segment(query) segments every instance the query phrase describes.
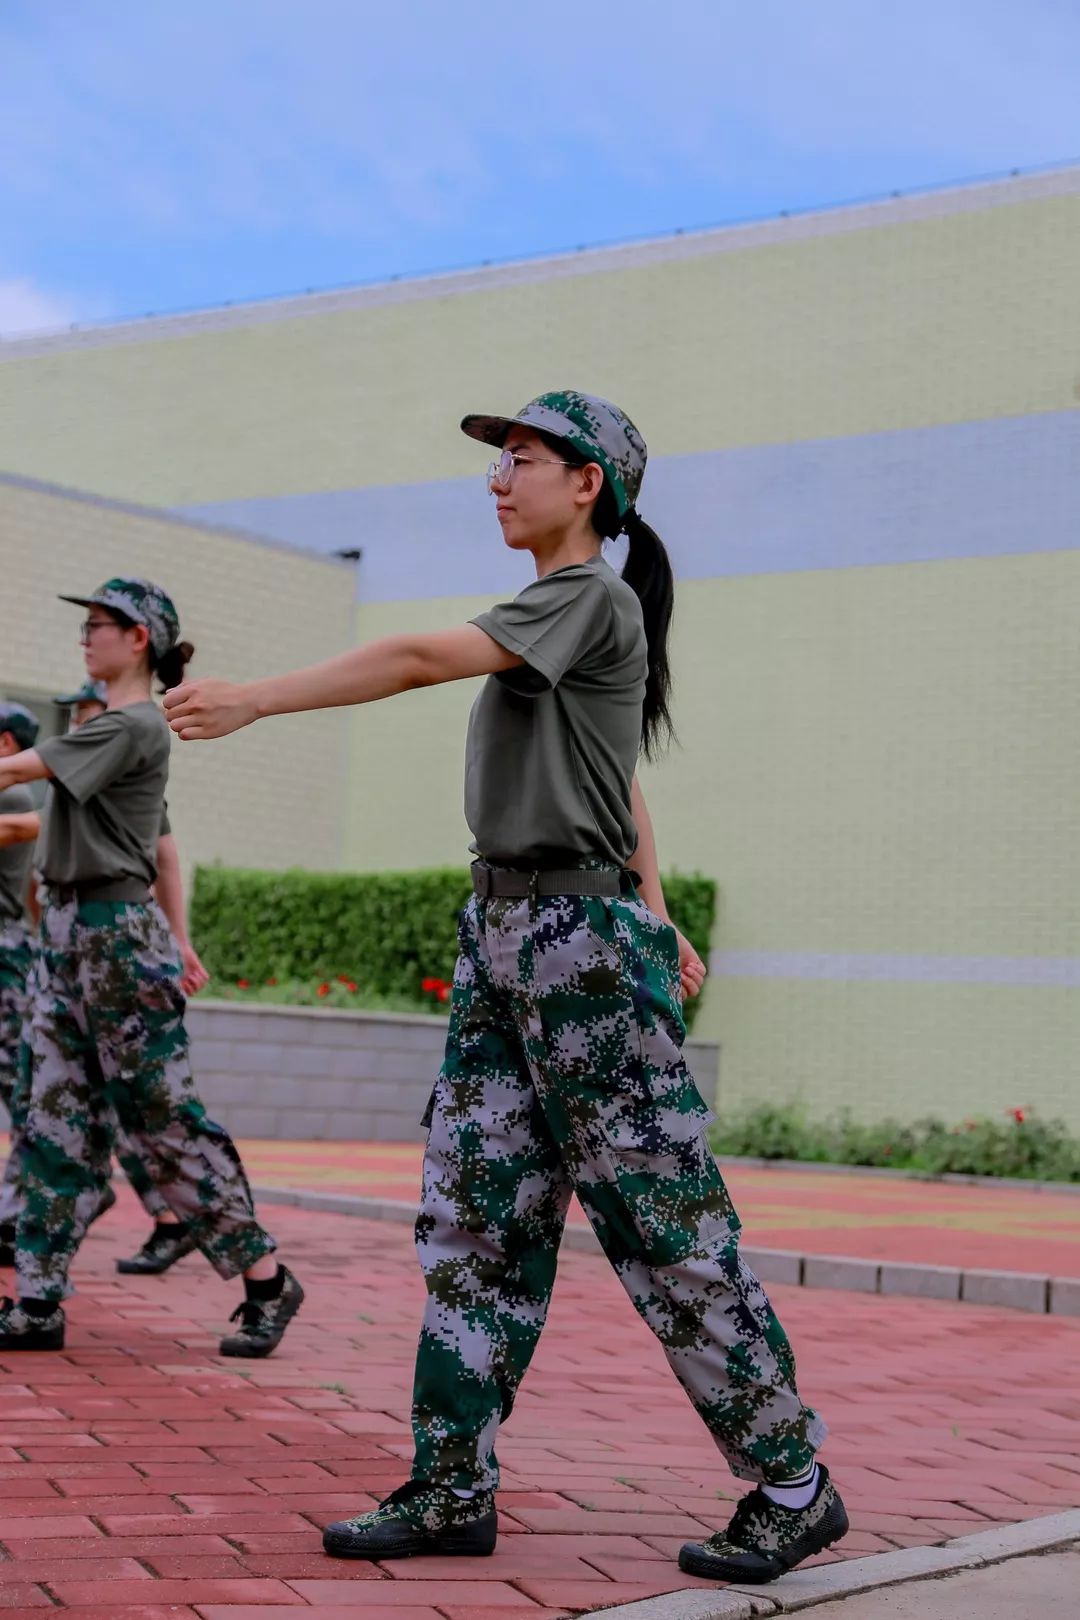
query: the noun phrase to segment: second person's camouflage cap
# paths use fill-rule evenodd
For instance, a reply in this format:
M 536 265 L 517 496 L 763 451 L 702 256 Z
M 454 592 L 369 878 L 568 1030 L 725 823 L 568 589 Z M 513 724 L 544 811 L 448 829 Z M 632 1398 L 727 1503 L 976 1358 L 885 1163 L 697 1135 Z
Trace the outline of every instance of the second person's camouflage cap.
M 32 748 L 37 738 L 40 727 L 37 717 L 29 710 L 20 704 L 12 702 L 0 702 L 0 733 L 10 733 L 21 749 Z
M 53 703 L 58 706 L 69 708 L 84 704 L 95 703 L 107 706 L 108 694 L 105 682 L 86 680 L 74 693 L 53 697 Z
M 117 577 L 107 581 L 90 596 L 61 595 L 61 600 L 88 607 L 96 605 L 115 610 L 132 621 L 147 628 L 151 646 L 156 656 L 161 657 L 174 646 L 179 636 L 179 622 L 176 609 L 170 597 L 159 585 L 145 579 L 132 577 Z
M 501 448 L 514 424 L 542 431 L 562 439 L 592 462 L 599 464 L 615 499 L 620 519 L 637 501 L 647 461 L 647 447 L 637 427 L 621 409 L 605 399 L 572 390 L 548 392 L 527 403 L 514 417 L 468 414 L 460 425 L 467 436 Z

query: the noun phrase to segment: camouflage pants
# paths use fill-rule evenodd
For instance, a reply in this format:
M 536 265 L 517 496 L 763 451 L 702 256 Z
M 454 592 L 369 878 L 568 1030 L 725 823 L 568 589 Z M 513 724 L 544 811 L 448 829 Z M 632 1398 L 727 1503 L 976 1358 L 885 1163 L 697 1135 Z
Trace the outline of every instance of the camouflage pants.
M 740 1225 L 703 1132 L 711 1119 L 682 1057 L 683 1028 L 676 936 L 634 895 L 612 899 L 568 896 L 540 900 L 534 915 L 527 900 L 471 900 L 463 915 L 446 1053 L 432 1099 L 416 1242 L 429 1294 L 417 1354 L 413 1401 L 414 1477 L 460 1487 L 491 1488 L 498 1482 L 495 1435 L 510 1411 L 545 1322 L 568 1202 L 575 1191 L 610 1262 L 736 1477 L 755 1481 L 793 1477 L 808 1466 L 826 1434 L 824 1422 L 799 1399 L 792 1348 L 759 1283 L 738 1255 Z
M 257 1223 L 243 1166 L 229 1134 L 208 1118 L 194 1087 L 189 1061 L 179 960 L 165 920 L 157 906 L 107 902 L 45 906 L 39 949 L 30 977 L 28 1035 L 32 1077 L 22 1164 L 24 1203 L 17 1225 L 16 1260 L 19 1297 L 62 1298 L 67 1291 L 67 1273 L 108 1177 L 116 1120 L 167 1204 L 180 1219 L 194 1222 L 202 1251 L 222 1277 L 233 1277 L 276 1248 L 273 1240 Z
M 0 1185 L 0 1222 L 14 1219 L 16 1206 L 19 1161 L 16 1149 L 16 1096 L 20 1089 L 20 1062 L 24 1021 L 27 1003 L 27 981 L 32 959 L 32 951 L 28 930 L 20 923 L 0 924 L 0 1100 L 12 1121 L 12 1145 Z

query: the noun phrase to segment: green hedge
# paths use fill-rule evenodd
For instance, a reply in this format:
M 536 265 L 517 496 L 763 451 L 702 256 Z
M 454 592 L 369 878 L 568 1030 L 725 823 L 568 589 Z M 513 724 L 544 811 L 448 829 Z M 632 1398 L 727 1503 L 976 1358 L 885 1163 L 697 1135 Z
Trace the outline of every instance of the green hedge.
M 420 985 L 423 978 L 451 979 L 455 960 L 457 918 L 471 891 L 467 871 L 458 868 L 389 873 L 318 873 L 301 870 L 274 872 L 211 866 L 197 868 L 191 906 L 191 931 L 204 963 L 214 979 L 231 985 L 244 978 L 255 985 L 274 977 L 282 981 L 336 980 L 341 974 L 357 982 L 363 991 L 376 996 L 409 998 L 422 1006 Z M 707 960 L 716 903 L 716 886 L 711 879 L 675 873 L 665 879 L 665 891 L 673 919 Z M 700 1004 L 700 998 L 686 1008 L 691 1022 Z
M 818 1121 L 808 1116 L 800 1100 L 782 1104 L 752 1104 L 722 1113 L 709 1135 L 715 1151 L 725 1155 L 907 1169 L 932 1175 L 952 1173 L 1070 1182 L 1080 1181 L 1080 1142 L 1061 1120 L 1043 1120 L 1031 1108 L 1009 1108 L 998 1120 L 982 1117 L 951 1124 L 932 1117 L 905 1124 L 891 1118 L 869 1124 L 843 1112 Z

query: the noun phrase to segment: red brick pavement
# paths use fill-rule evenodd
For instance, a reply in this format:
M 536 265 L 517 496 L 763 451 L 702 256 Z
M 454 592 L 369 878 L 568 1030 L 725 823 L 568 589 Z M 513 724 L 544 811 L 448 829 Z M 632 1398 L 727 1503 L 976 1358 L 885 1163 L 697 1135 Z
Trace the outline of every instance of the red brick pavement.
M 691 1584 L 673 1563 L 679 1543 L 723 1522 L 740 1487 L 732 1481 L 607 1267 L 589 1255 L 565 1256 L 548 1329 L 504 1440 L 501 1544 L 492 1560 L 433 1560 L 373 1566 L 324 1560 L 317 1527 L 368 1504 L 403 1478 L 410 1447 L 406 1420 L 412 1357 L 422 1294 L 407 1228 L 283 1209 L 266 1212 L 308 1287 L 309 1303 L 273 1360 L 236 1364 L 215 1357 L 216 1337 L 237 1295 L 193 1255 L 165 1278 L 117 1278 L 111 1262 L 134 1244 L 142 1220 L 128 1194 L 92 1234 L 79 1261 L 65 1353 L 0 1357 L 0 1613 L 33 1617 L 58 1606 L 69 1620 L 238 1620 L 306 1614 L 325 1620 L 546 1620 Z M 828 1414 L 834 1430 L 826 1452 L 853 1511 L 845 1555 L 934 1542 L 986 1525 L 1080 1506 L 1080 1322 L 924 1302 L 776 1289 L 776 1300 L 799 1351 L 803 1391 Z
M 746 1241 L 757 1246 L 885 1260 L 1039 1273 L 1080 1277 L 1080 1194 L 1042 1192 L 1022 1187 L 948 1184 L 854 1173 L 837 1176 L 809 1170 L 752 1167 L 732 1163 L 722 1167 L 744 1224 Z M 272 1142 L 244 1142 L 243 1152 L 253 1180 L 262 1185 L 307 1188 L 413 1201 L 418 1193 L 422 1148 L 413 1144 Z M 585 1217 L 575 1203 L 570 1219 L 584 1223 Z

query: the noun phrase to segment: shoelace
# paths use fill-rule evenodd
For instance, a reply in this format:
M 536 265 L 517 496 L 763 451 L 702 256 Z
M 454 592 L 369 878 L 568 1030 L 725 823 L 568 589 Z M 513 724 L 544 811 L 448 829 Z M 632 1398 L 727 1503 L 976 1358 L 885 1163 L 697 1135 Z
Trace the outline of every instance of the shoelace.
M 239 1320 L 241 1324 L 241 1331 L 253 1330 L 262 1326 L 267 1305 L 275 1302 L 264 1302 L 256 1300 L 246 1299 L 231 1313 L 229 1319 L 230 1323 Z
M 742 1498 L 737 1505 L 731 1521 L 725 1533 L 728 1540 L 734 1544 L 749 1549 L 752 1545 L 757 1532 L 767 1527 L 768 1519 L 767 1506 L 768 1499 L 756 1488 L 755 1490 Z

